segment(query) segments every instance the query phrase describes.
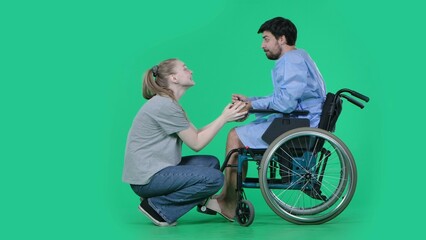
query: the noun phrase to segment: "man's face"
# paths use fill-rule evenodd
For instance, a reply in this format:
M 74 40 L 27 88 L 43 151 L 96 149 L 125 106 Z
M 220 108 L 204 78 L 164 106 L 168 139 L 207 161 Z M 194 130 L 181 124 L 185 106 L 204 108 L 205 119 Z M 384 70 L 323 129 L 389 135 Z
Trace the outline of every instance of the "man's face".
M 282 50 L 280 45 L 277 39 L 273 36 L 271 32 L 267 31 L 264 31 L 262 34 L 263 41 L 261 46 L 264 51 L 265 52 L 268 59 L 273 60 L 279 59 L 282 53 Z

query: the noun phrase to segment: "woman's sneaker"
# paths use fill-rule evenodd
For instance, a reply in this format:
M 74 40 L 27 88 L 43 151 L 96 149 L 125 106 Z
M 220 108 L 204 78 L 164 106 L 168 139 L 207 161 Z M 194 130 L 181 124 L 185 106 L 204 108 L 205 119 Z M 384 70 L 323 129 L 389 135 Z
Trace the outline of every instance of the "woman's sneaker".
M 155 225 L 163 227 L 170 226 L 174 226 L 178 223 L 174 222 L 169 224 L 150 206 L 147 199 L 143 199 L 143 200 L 138 207 L 140 211 L 150 219 Z

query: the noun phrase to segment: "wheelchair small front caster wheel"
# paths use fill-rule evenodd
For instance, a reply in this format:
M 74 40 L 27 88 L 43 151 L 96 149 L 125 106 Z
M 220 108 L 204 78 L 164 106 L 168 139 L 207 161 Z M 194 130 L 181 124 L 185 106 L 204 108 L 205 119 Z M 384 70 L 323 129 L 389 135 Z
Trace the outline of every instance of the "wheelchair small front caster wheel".
M 251 202 L 247 200 L 243 200 L 239 202 L 238 203 L 236 211 L 236 219 L 238 223 L 242 226 L 247 226 L 251 225 L 254 219 L 255 213 L 254 208 Z

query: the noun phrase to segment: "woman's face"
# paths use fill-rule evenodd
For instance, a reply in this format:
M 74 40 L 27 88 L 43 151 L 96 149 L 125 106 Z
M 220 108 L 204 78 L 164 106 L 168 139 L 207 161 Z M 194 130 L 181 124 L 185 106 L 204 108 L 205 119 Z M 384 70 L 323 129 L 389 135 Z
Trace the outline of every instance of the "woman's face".
M 188 88 L 194 85 L 195 85 L 195 83 L 192 79 L 192 71 L 189 69 L 187 67 L 183 62 L 179 61 L 177 61 L 175 69 L 176 73 L 175 72 L 174 76 L 176 79 L 178 84 L 184 87 L 186 87 Z

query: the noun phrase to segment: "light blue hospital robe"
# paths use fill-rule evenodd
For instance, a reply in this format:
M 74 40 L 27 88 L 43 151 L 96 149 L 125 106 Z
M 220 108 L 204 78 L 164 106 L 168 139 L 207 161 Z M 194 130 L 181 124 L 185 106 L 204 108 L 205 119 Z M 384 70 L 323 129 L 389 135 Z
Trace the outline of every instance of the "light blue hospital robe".
M 288 52 L 278 59 L 272 72 L 272 79 L 274 91 L 271 95 L 263 97 L 250 97 L 253 109 L 272 109 L 288 113 L 297 110 L 307 110 L 311 113 L 306 117 L 310 120 L 310 127 L 317 127 L 319 122 L 323 102 L 325 101 L 326 91 L 323 79 L 316 65 L 307 52 L 301 49 L 297 49 Z M 235 128 L 239 138 L 245 146 L 252 148 L 267 148 L 268 144 L 263 141 L 261 137 L 271 123 L 274 118 L 283 116 L 279 114 L 275 114 L 267 116 L 260 115 L 252 122 L 246 125 Z

